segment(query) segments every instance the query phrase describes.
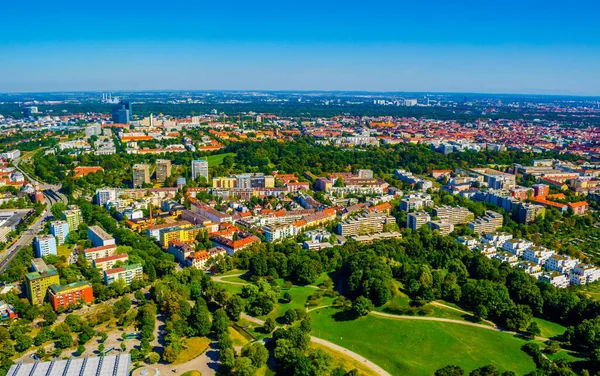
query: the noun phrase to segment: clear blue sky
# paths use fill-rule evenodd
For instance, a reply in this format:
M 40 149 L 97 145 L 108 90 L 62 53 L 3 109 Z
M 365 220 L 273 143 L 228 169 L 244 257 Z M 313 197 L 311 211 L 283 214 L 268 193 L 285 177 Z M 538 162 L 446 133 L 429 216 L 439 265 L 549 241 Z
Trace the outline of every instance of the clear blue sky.
M 480 0 L 378 1 L 372 0 L 236 1 L 92 1 L 9 1 L 3 1 L 0 11 L 0 92 L 35 91 L 193 89 L 427 91 L 569 94 L 600 95 L 600 5 L 594 1 Z

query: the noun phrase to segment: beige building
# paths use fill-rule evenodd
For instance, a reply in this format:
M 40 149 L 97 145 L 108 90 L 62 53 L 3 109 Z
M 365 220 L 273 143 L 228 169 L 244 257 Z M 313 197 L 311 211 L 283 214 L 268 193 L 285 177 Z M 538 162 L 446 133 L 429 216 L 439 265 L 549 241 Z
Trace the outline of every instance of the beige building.
M 144 164 L 135 164 L 133 167 L 133 178 L 132 176 L 133 187 L 136 188 L 142 187 L 143 183 L 144 184 L 150 183 L 150 165 Z
M 172 168 L 170 160 L 160 159 L 156 161 L 156 180 L 159 181 L 164 182 L 167 178 L 171 176 L 171 168 Z

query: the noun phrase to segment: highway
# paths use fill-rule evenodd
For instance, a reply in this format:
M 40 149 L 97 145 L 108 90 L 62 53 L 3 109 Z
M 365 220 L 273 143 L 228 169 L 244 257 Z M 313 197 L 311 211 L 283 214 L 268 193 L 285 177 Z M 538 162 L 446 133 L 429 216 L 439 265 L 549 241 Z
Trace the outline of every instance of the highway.
M 44 222 L 52 218 L 53 216 L 50 209 L 53 204 L 61 201 L 66 204 L 68 203 L 66 196 L 57 191 L 62 187 L 59 185 L 52 185 L 36 181 L 18 166 L 19 160 L 15 159 L 13 163 L 16 169 L 18 170 L 33 184 L 37 183 L 42 191 L 47 205 L 45 210 L 36 221 L 31 224 L 28 229 L 22 232 L 17 240 L 6 250 L 0 255 L 0 273 L 3 273 L 8 267 L 10 263 L 21 249 L 31 244 L 34 238 L 44 227 Z

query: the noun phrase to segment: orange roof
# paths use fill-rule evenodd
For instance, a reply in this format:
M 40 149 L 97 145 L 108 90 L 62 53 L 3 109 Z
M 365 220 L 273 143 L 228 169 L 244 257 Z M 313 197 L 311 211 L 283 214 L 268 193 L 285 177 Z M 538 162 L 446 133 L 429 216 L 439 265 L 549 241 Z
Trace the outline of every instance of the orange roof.
M 83 167 L 75 167 L 74 172 L 74 177 L 77 178 L 84 176 L 91 173 L 94 173 L 105 170 L 103 168 L 99 166 L 95 166 L 85 167 L 81 166 Z
M 588 206 L 588 203 L 585 201 L 579 201 L 581 202 L 568 203 L 567 205 L 570 207 L 579 207 Z

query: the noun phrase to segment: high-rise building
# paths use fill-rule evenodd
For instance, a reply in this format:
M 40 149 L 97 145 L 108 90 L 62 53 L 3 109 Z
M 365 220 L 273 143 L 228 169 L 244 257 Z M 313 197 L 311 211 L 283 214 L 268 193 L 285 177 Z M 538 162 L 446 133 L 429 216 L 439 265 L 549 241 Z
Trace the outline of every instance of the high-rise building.
M 47 269 L 40 272 L 34 272 L 26 274 L 25 277 L 26 293 L 29 300 L 32 305 L 40 305 L 44 302 L 49 285 L 50 286 L 54 284 L 60 284 L 60 278 L 57 271 L 54 267 L 50 266 Z
M 150 166 L 146 164 L 135 164 L 133 167 L 133 178 L 132 180 L 134 188 L 138 188 L 143 186 L 143 184 L 150 183 Z
M 407 222 L 406 226 L 407 228 L 411 228 L 412 230 L 416 230 L 420 229 L 423 225 L 427 224 L 427 222 L 431 221 L 431 217 L 428 213 L 423 211 L 423 212 L 408 213 L 407 216 Z
M 53 255 L 57 255 L 57 249 L 56 238 L 51 235 L 44 235 L 38 236 L 34 239 L 34 248 L 36 257 L 40 258 L 51 254 Z
M 156 160 L 156 180 L 159 181 L 164 182 L 167 178 L 171 176 L 171 162 L 170 160 L 158 159 L 160 160 Z
M 69 227 L 69 231 L 76 231 L 82 222 L 82 215 L 81 211 L 78 206 L 74 205 L 70 205 L 68 210 L 62 211 L 62 219 L 68 223 Z
M 49 299 L 52 306 L 55 311 L 62 307 L 66 309 L 73 305 L 77 305 L 80 303 L 92 303 L 94 298 L 91 284 L 86 281 L 78 281 L 65 285 L 53 284 L 49 286 L 48 291 Z
M 208 161 L 206 160 L 193 160 L 192 163 L 192 179 L 195 180 L 200 176 L 203 176 L 207 181 L 209 180 L 209 176 Z
M 112 107 L 112 119 L 114 123 L 125 124 L 130 123 L 130 118 L 132 114 L 132 106 L 130 102 L 122 101 Z
M 112 201 L 116 200 L 116 190 L 114 189 L 109 188 L 106 188 L 102 189 L 97 189 L 96 192 L 96 203 L 101 206 L 104 206 L 108 201 Z
M 69 226 L 67 222 L 63 220 L 53 221 L 50 224 L 50 232 L 56 239 L 56 243 L 59 245 L 63 245 L 70 231 Z

